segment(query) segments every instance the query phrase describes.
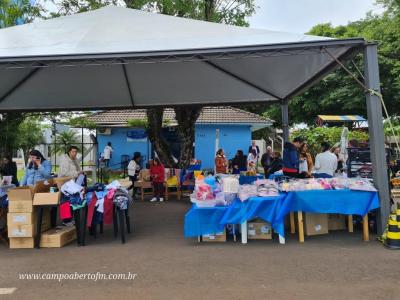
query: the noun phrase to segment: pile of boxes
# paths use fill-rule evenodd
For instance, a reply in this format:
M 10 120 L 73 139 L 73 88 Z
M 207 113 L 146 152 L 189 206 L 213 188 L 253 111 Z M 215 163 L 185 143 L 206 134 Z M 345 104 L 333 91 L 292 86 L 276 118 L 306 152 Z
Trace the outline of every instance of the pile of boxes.
M 10 248 L 34 248 L 34 238 L 36 233 L 37 215 L 37 210 L 34 208 L 33 203 L 34 189 L 30 187 L 20 187 L 8 191 L 9 207 L 9 211 L 7 217 L 8 235 L 10 244 Z M 41 230 L 44 231 L 50 229 L 51 225 L 50 214 L 50 210 L 46 209 L 43 215 Z
M 10 244 L 10 248 L 34 248 L 34 241 L 36 233 L 38 219 L 39 209 L 43 209 L 43 214 L 41 226 L 41 236 L 40 247 L 61 247 L 75 240 L 76 238 L 76 231 L 75 226 L 58 228 L 51 229 L 51 211 L 50 207 L 59 205 L 61 194 L 60 192 L 51 192 L 50 189 L 55 183 L 59 188 L 68 178 L 62 180 L 52 181 L 43 181 L 39 182 L 33 187 L 19 187 L 8 191 L 9 207 L 7 218 L 8 234 Z

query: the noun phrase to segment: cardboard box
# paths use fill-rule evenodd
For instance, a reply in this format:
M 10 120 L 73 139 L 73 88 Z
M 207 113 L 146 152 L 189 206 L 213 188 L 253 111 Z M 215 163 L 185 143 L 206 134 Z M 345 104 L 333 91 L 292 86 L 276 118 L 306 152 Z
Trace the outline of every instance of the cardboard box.
M 69 226 L 67 227 L 50 229 L 49 231 L 42 233 L 40 245 L 40 247 L 47 248 L 59 248 L 73 241 L 77 238 L 75 226 Z
M 310 236 L 319 235 L 328 233 L 328 215 L 326 214 L 321 214 L 303 213 L 304 219 L 304 229 L 305 235 Z
M 202 241 L 205 242 L 225 242 L 227 241 L 226 234 L 226 230 L 223 230 L 225 231 L 219 233 L 213 234 L 203 235 L 202 237 Z
M 7 193 L 9 201 L 9 202 L 16 201 L 32 201 L 34 193 L 34 191 L 32 187 L 15 187 L 17 188 L 10 189 Z
M 341 214 L 329 214 L 328 219 L 328 230 L 346 230 L 346 216 Z
M 36 223 L 31 223 L 33 224 L 19 225 L 8 225 L 8 237 L 12 238 L 33 237 L 36 235 Z M 48 218 L 43 218 L 42 224 L 41 227 L 41 232 L 48 231 L 51 227 L 50 219 Z
M 34 195 L 33 204 L 34 206 L 47 205 L 58 205 L 60 200 L 61 194 L 60 192 L 55 192 L 57 193 L 37 193 Z
M 64 184 L 74 178 L 71 177 L 56 177 L 51 180 L 53 180 L 53 184 L 56 184 L 59 190 L 60 188 L 61 190 L 62 185 L 64 185 Z
M 33 205 L 32 201 L 10 201 L 8 211 L 11 213 L 32 213 L 33 211 Z
M 9 245 L 10 249 L 23 249 L 34 248 L 34 238 L 32 237 L 25 237 L 23 238 L 10 238 L 9 241 Z
M 36 214 L 32 212 L 33 213 L 8 213 L 7 216 L 7 222 L 8 226 L 19 225 L 27 225 L 34 224 L 36 221 Z
M 247 231 L 248 239 L 261 239 L 263 240 L 272 239 L 272 228 L 270 224 L 261 220 L 256 220 L 254 221 L 248 222 L 248 226 Z

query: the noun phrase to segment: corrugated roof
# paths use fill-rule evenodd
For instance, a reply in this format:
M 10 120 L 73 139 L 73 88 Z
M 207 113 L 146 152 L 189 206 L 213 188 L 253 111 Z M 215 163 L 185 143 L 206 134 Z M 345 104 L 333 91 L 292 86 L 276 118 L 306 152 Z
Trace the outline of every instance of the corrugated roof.
M 318 119 L 319 118 L 324 121 L 334 121 L 347 122 L 362 121 L 366 121 L 366 119 L 358 115 L 318 115 Z
M 196 123 L 199 124 L 247 124 L 270 125 L 274 122 L 269 119 L 247 111 L 228 106 L 224 106 L 220 107 L 204 107 Z M 89 119 L 101 127 L 102 126 L 126 126 L 127 120 L 146 120 L 146 109 L 133 109 L 131 110 L 112 110 L 100 112 L 93 115 Z M 176 125 L 175 114 L 174 110 L 170 108 L 165 108 L 163 117 L 164 121 L 168 121 L 172 125 Z

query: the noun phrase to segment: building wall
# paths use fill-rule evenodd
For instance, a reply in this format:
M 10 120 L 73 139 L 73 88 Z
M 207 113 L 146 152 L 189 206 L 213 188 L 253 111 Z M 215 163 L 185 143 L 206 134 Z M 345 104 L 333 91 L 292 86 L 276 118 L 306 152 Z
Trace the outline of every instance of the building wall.
M 130 159 L 133 155 L 133 153 L 137 151 L 141 153 L 144 159 L 143 162 L 146 163 L 148 159 L 149 155 L 149 144 L 148 140 L 142 141 L 128 142 L 127 132 L 133 129 L 130 128 L 111 128 L 111 135 L 104 135 L 97 132 L 97 138 L 99 146 L 99 154 L 103 152 L 104 148 L 110 141 L 114 150 L 110 163 L 110 168 L 115 169 L 120 169 L 121 155 L 129 155 Z
M 237 150 L 243 150 L 246 156 L 251 142 L 251 130 L 250 125 L 196 125 L 195 148 L 195 158 L 202 160 L 202 168 L 214 168 L 214 163 L 216 144 L 216 130 L 219 129 L 219 148 L 224 149 L 227 158 L 232 159 L 235 155 Z
M 202 168 L 214 168 L 215 149 L 216 141 L 216 129 L 220 129 L 220 138 L 219 147 L 224 149 L 228 159 L 233 158 L 237 150 L 242 149 L 246 155 L 251 142 L 251 130 L 250 125 L 196 125 L 195 144 L 195 158 L 202 160 Z M 114 150 L 112 158 L 110 162 L 110 166 L 114 165 L 113 169 L 119 168 L 121 159 L 121 155 L 127 155 L 132 156 L 134 151 L 138 151 L 145 156 L 145 164 L 150 156 L 151 147 L 149 141 L 127 142 L 127 132 L 132 129 L 126 128 L 111 128 L 111 135 L 103 135 L 98 133 L 97 137 L 99 145 L 99 154 L 101 153 L 108 142 L 111 142 Z

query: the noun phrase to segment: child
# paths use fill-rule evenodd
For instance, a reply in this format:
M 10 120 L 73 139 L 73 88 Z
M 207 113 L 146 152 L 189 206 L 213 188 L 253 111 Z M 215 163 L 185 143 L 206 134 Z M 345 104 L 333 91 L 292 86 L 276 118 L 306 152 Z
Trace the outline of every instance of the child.
M 154 193 L 154 197 L 149 201 L 154 202 L 158 201 L 162 202 L 164 201 L 163 197 L 164 193 L 165 170 L 164 166 L 160 162 L 159 158 L 154 158 L 153 162 L 150 168 L 150 175 L 153 183 Z

